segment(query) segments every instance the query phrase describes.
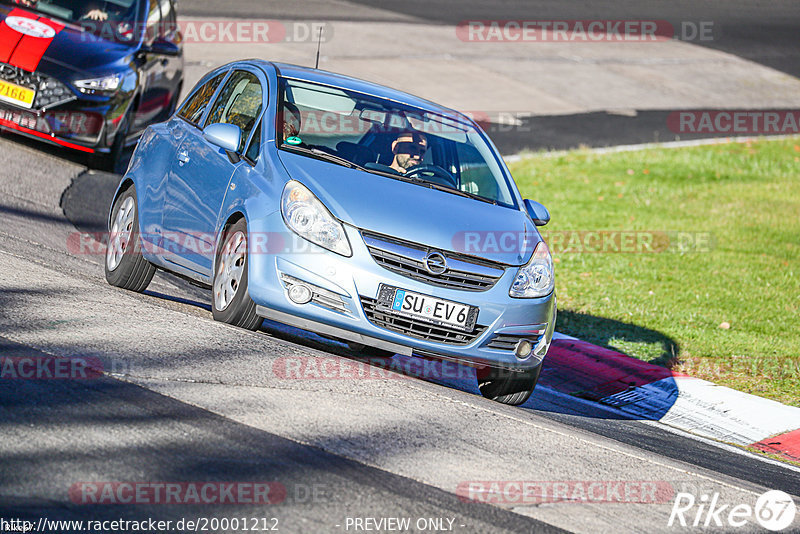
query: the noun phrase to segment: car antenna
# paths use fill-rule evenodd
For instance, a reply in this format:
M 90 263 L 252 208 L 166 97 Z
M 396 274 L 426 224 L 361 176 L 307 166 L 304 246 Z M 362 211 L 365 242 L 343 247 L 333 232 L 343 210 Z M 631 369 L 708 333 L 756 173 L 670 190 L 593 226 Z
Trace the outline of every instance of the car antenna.
M 318 42 L 318 46 L 317 50 L 316 55 L 315 69 L 318 69 L 321 40 L 322 33 L 323 27 L 321 26 L 319 27 Z

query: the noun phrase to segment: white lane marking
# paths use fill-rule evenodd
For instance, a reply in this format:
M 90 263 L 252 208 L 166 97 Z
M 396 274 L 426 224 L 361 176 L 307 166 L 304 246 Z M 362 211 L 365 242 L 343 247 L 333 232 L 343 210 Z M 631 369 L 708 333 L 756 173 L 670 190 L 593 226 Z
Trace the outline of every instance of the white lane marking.
M 610 415 L 634 421 L 638 421 L 649 426 L 663 429 L 671 433 L 682 436 L 731 452 L 775 466 L 782 467 L 800 473 L 800 467 L 779 461 L 748 451 L 737 446 L 693 433 L 673 424 L 667 424 L 662 421 L 649 419 L 638 419 L 630 413 L 624 412 L 617 408 L 566 394 L 545 386 L 537 386 L 537 391 L 545 390 L 552 396 L 561 398 L 569 405 L 582 404 L 589 408 L 605 410 Z
M 601 403 L 615 405 L 622 411 L 636 417 L 654 420 L 709 438 L 740 445 L 750 445 L 771 436 L 800 428 L 800 408 L 785 405 L 778 402 L 717 385 L 702 379 L 676 377 L 664 379 L 617 394 L 601 399 Z
M 780 140 L 794 137 L 798 134 L 783 135 L 730 137 L 709 138 L 658 143 L 647 143 L 582 149 L 578 148 L 543 152 L 523 153 L 502 156 L 506 163 L 512 163 L 528 159 L 559 157 L 574 153 L 606 154 L 624 152 L 632 152 L 657 148 L 677 148 L 724 144 Z

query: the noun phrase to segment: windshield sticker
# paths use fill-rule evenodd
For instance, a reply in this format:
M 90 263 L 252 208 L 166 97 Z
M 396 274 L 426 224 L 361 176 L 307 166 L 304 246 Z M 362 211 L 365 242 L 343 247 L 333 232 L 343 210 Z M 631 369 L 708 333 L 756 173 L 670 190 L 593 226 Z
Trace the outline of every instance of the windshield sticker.
M 295 136 L 291 136 L 286 138 L 285 142 L 286 144 L 295 145 L 299 145 L 302 143 L 302 139 L 299 137 Z

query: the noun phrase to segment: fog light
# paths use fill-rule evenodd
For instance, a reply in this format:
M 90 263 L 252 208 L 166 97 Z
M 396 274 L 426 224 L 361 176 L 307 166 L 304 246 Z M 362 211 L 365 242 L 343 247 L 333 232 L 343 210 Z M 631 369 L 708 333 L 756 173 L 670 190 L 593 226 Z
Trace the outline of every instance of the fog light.
M 515 356 L 519 359 L 524 359 L 528 357 L 531 353 L 533 347 L 530 341 L 523 339 L 518 342 L 515 349 Z
M 298 304 L 304 304 L 309 302 L 312 298 L 313 294 L 310 288 L 303 284 L 293 284 L 288 290 L 288 295 L 290 299 L 294 302 Z

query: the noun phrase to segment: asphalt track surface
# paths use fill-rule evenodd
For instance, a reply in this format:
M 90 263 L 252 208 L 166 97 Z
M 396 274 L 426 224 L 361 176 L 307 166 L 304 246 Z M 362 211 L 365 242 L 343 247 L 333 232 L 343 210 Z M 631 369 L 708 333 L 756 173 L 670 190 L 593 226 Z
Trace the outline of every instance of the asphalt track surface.
M 699 45 L 712 47 L 773 68 L 794 76 L 800 75 L 800 43 L 797 38 L 797 31 L 800 26 L 800 4 L 791 0 L 759 1 L 733 0 L 722 2 L 712 0 L 696 1 L 685 0 L 672 2 L 627 0 L 585 1 L 570 2 L 525 0 L 495 0 L 490 2 L 471 0 L 405 0 L 401 2 L 390 0 L 369 0 L 285 2 L 281 0 L 242 0 L 235 3 L 221 3 L 211 0 L 185 0 L 181 5 L 181 14 L 189 16 L 226 16 L 277 19 L 292 19 L 376 21 L 405 21 L 423 24 L 455 24 L 469 20 L 585 20 L 592 19 L 615 20 L 666 20 L 675 26 L 684 21 L 714 21 L 715 38 L 707 42 L 697 41 Z
M 713 38 L 705 41 L 693 40 L 694 44 L 725 52 L 796 77 L 800 76 L 800 3 L 792 0 L 762 1 L 735 0 L 720 2 L 714 0 L 665 2 L 661 1 L 580 1 L 576 2 L 513 0 L 480 1 L 470 0 L 402 0 L 371 0 L 286 2 L 279 0 L 247 0 L 222 4 L 209 0 L 187 0 L 181 4 L 181 13 L 186 16 L 229 16 L 274 19 L 382 22 L 415 22 L 421 24 L 453 25 L 470 20 L 664 20 L 678 28 L 684 22 L 694 23 L 704 21 L 713 23 Z M 490 135 L 503 154 L 512 154 L 522 149 L 567 149 L 582 146 L 597 147 L 727 136 L 723 134 L 675 134 L 665 125 L 668 112 L 655 110 L 635 110 L 628 116 L 602 112 L 524 118 L 519 126 L 511 132 L 497 124 Z
M 91 382 L 0 381 L 0 516 L 25 518 L 102 519 L 158 517 L 163 520 L 194 516 L 234 516 L 226 506 L 79 506 L 64 500 L 63 492 L 77 480 L 282 480 L 287 489 L 287 501 L 279 507 L 247 507 L 247 517 L 278 517 L 286 532 L 337 532 L 345 516 L 455 517 L 463 532 L 555 532 L 559 529 L 510 509 L 464 502 L 418 477 L 403 476 L 369 462 L 355 460 L 347 447 L 311 445 L 263 428 L 269 424 L 246 424 L 131 381 L 107 377 Z M 35 266 L 42 274 L 42 288 L 8 291 L 15 275 L 2 269 L 0 354 L 50 356 L 40 349 L 52 342 L 21 342 L 29 301 L 53 289 L 45 278 L 63 279 L 112 296 L 103 279 L 101 259 L 68 257 L 54 238 L 70 226 L 82 231 L 101 231 L 118 176 L 72 169 L 85 162 L 75 154 L 4 136 L 0 141 L 0 263 Z M 223 8 L 227 14 L 297 19 L 312 13 L 319 18 L 355 20 L 417 20 L 421 23 L 448 24 L 471 18 L 622 18 L 705 19 L 722 20 L 729 51 L 796 76 L 800 70 L 796 29 L 800 26 L 797 3 L 730 4 L 722 11 L 714 3 L 671 3 L 669 12 L 658 14 L 644 2 L 572 5 L 519 2 L 285 2 L 244 1 L 232 5 L 186 0 L 182 5 L 182 13 L 217 17 Z M 417 380 L 411 387 L 431 394 L 431 411 L 441 399 L 488 411 L 498 417 L 515 417 L 522 422 L 553 426 L 582 440 L 622 447 L 657 465 L 668 465 L 701 475 L 712 484 L 722 483 L 758 492 L 768 487 L 800 496 L 799 472 L 641 421 L 617 418 L 600 407 L 564 398 L 540 389 L 530 410 L 492 404 L 452 387 Z M 168 275 L 159 274 L 148 295 L 134 298 L 163 313 L 173 313 L 192 328 L 207 328 L 209 293 Z M 586 132 L 575 126 L 575 117 L 539 118 L 553 121 L 546 146 L 571 146 L 588 136 L 592 144 L 648 142 L 653 135 L 649 125 L 623 123 L 626 118 L 597 116 L 597 127 Z M 260 333 L 272 351 L 356 357 L 336 343 L 267 323 Z M 114 334 L 125 325 L 125 309 L 98 306 L 86 312 L 107 314 L 109 343 L 90 348 L 101 357 L 115 354 Z M 309 499 L 306 490 L 316 484 L 325 489 L 323 498 Z M 541 451 L 542 464 L 555 460 L 562 451 Z M 61 191 L 43 180 L 49 174 L 65 184 Z M 193 356 L 159 362 L 167 370 Z M 217 370 L 222 388 L 231 377 L 224 367 Z M 335 411 L 343 407 L 327 400 L 319 409 Z M 60 325 L 42 325 L 31 319 L 30 328 L 46 330 Z M 643 531 L 666 531 L 663 524 L 643 526 Z M 65 344 L 81 333 L 65 330 Z M 354 442 L 356 446 L 370 447 L 368 436 Z M 592 531 L 591 518 L 575 530 Z M 58 294 L 41 296 L 57 307 Z M 236 388 L 230 388 L 230 403 L 239 402 Z M 196 365 L 205 365 L 201 355 L 195 355 Z M 71 350 L 82 349 L 77 340 Z
M 248 517 L 278 517 L 288 531 L 332 531 L 348 516 L 453 517 L 465 532 L 549 532 L 550 525 L 491 506 L 461 503 L 454 495 L 407 476 L 398 475 L 322 448 L 301 444 L 276 432 L 255 428 L 129 382 L 107 377 L 91 383 L 6 381 L 0 384 L 0 425 L 5 426 L 0 481 L 0 513 L 12 517 L 76 519 L 157 518 L 164 519 L 230 515 L 230 507 L 90 506 L 59 502 L 59 493 L 77 481 L 112 480 L 281 480 L 290 495 L 301 495 L 276 507 L 247 508 Z M 739 487 L 780 489 L 794 495 L 800 494 L 799 472 L 759 458 L 642 421 L 621 418 L 598 405 L 570 399 L 541 388 L 528 410 L 489 403 L 491 412 L 537 424 L 547 420 L 571 433 L 622 445 L 654 462 L 680 466 L 681 471 L 702 473 L 702 479 Z M 119 176 L 80 169 L 60 196 L 60 206 L 49 212 L 40 208 L 41 172 L 20 183 L 5 181 L 4 191 L 13 190 L 0 204 L 0 251 L 6 259 L 25 258 L 51 271 L 107 292 L 102 276 L 101 257 L 69 259 L 46 243 L 58 228 L 73 226 L 82 232 L 103 230 L 105 211 Z M 208 318 L 209 293 L 168 275 L 159 274 L 145 299 L 160 308 L 178 312 L 191 322 Z M 338 343 L 266 322 L 262 330 L 266 339 L 280 343 L 272 352 L 293 351 L 357 358 Z M 3 153 L 13 158 L 16 166 L 38 167 L 48 150 L 38 144 L 3 142 Z M 25 314 L 27 296 L 16 290 L 3 292 L 2 319 L 9 326 L 19 321 L 14 315 Z M 485 401 L 452 385 L 418 382 L 434 395 L 469 405 Z M 114 328 L 124 328 L 125 318 L 98 304 L 94 313 L 108 314 L 109 344 L 92 345 L 89 354 L 115 354 Z M 12 325 L 0 339 L 4 355 L 42 355 L 34 344 L 18 343 L 19 333 Z M 312 503 L 303 496 L 315 484 L 325 488 L 323 497 Z M 215 375 L 220 383 L 237 382 L 222 367 Z M 184 355 L 201 367 L 214 350 L 207 354 Z M 319 410 L 338 410 L 337 403 L 321 402 Z M 571 527 L 578 531 L 590 531 L 591 520 L 585 525 Z M 544 451 L 544 466 L 557 451 Z M 170 356 L 157 365 L 170 370 Z M 42 325 L 31 322 L 32 337 Z M 58 306 L 58 295 L 50 295 L 52 306 Z M 236 389 L 227 394 L 237 403 Z M 650 531 L 661 531 L 658 523 Z

